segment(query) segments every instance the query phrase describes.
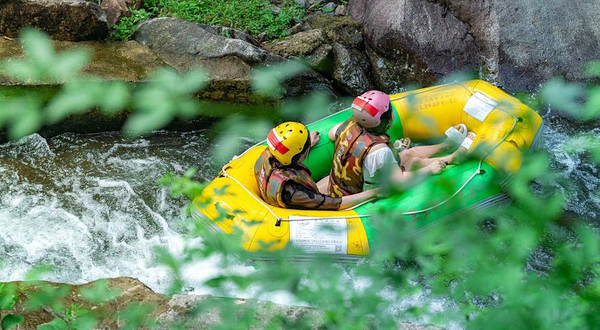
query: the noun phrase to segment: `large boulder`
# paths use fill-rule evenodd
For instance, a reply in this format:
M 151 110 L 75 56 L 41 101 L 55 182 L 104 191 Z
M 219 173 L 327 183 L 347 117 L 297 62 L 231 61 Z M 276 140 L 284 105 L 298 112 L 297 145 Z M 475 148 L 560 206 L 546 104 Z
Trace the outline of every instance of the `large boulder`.
M 141 325 L 154 321 L 157 329 L 169 329 L 176 328 L 200 330 L 217 328 L 224 317 L 243 317 L 245 311 L 253 311 L 254 325 L 257 329 L 267 327 L 271 319 L 284 317 L 291 324 L 304 317 L 309 317 L 314 321 L 308 326 L 312 329 L 321 329 L 319 322 L 323 317 L 323 311 L 314 308 L 280 305 L 258 300 L 217 297 L 209 295 L 167 295 L 156 293 L 136 279 L 124 277 L 108 279 L 103 283 L 96 281 L 80 285 L 71 285 L 43 282 L 32 283 L 22 282 L 13 282 L 17 287 L 17 301 L 15 306 L 7 312 L 22 315 L 26 321 L 17 327 L 22 330 L 34 330 L 40 325 L 51 321 L 56 318 L 69 318 L 63 312 L 52 310 L 48 305 L 60 303 L 66 308 L 75 311 L 91 311 L 98 321 L 94 329 L 120 329 L 126 326 L 124 320 L 128 314 Z M 82 296 L 82 292 L 99 289 L 105 287 L 104 296 L 115 296 L 112 300 L 96 304 L 92 304 Z M 419 325 L 407 323 L 398 323 L 397 330 L 439 330 L 433 325 Z M 62 298 L 49 301 L 34 298 L 41 290 L 46 290 L 46 296 L 56 294 Z M 219 306 L 233 306 L 233 310 L 225 308 L 223 310 L 234 314 L 224 314 L 219 312 Z M 145 309 L 144 314 L 132 312 L 130 306 Z M 28 300 L 42 305 L 38 308 L 30 308 L 32 304 L 27 304 Z M 211 308 L 198 308 L 202 304 L 211 306 Z
M 369 65 L 367 57 L 361 52 L 352 48 L 347 48 L 337 42 L 333 46 L 334 60 L 333 75 L 334 83 L 342 89 L 346 94 L 355 95 L 361 94 L 368 90 L 372 90 L 373 86 L 366 71 L 368 71 Z
M 412 77 L 398 76 L 399 81 L 409 80 L 428 85 L 432 79 L 458 71 L 477 70 L 484 79 L 490 80 L 509 90 L 536 90 L 541 82 L 555 75 L 561 75 L 571 80 L 585 80 L 586 76 L 582 69 L 584 63 L 600 58 L 600 27 L 597 23 L 597 18 L 600 14 L 600 2 L 581 0 L 553 0 L 541 1 L 533 0 L 513 1 L 505 0 L 483 1 L 455 0 L 400 0 L 392 2 L 385 0 L 350 0 L 350 16 L 363 23 L 366 42 L 375 54 L 370 54 L 370 59 L 388 62 L 382 69 L 387 76 L 397 76 L 402 70 L 394 72 L 394 68 L 413 67 Z
M 432 73 L 436 75 L 444 75 L 459 70 L 477 68 L 479 63 L 478 57 L 475 51 L 476 47 L 473 37 L 469 34 L 467 25 L 452 15 L 447 15 L 447 10 L 438 4 L 424 0 L 412 0 L 386 1 L 374 0 L 366 1 L 356 0 L 350 2 L 350 14 L 356 19 L 362 22 L 364 27 L 363 33 L 366 43 L 377 54 L 370 54 L 373 66 L 380 71 L 378 77 L 388 76 L 396 81 L 399 86 L 412 81 L 425 85 L 432 83 Z M 388 90 L 394 83 L 386 83 L 383 89 Z
M 98 4 L 83 0 L 1 0 L 0 5 L 0 33 L 10 37 L 16 37 L 22 28 L 31 26 L 42 30 L 49 34 L 53 39 L 70 41 L 103 40 L 108 36 L 109 29 L 106 14 Z
M 235 56 L 251 64 L 281 60 L 282 58 L 243 40 L 230 38 L 214 33 L 204 25 L 175 18 L 157 18 L 146 21 L 140 25 L 134 39 L 162 56 L 168 57 L 191 56 L 198 59 L 205 59 L 229 56 Z
M 82 69 L 83 75 L 111 80 L 121 80 L 129 82 L 141 82 L 146 81 L 151 72 L 161 67 L 168 66 L 158 56 L 147 48 L 134 41 L 106 43 L 92 42 L 83 42 L 53 41 L 53 45 L 57 52 L 73 49 L 84 49 L 88 51 L 92 54 L 92 58 L 88 65 Z M 19 58 L 24 56 L 21 46 L 18 40 L 13 40 L 4 38 L 0 38 L 0 61 L 12 58 Z M 0 85 L 37 85 L 41 82 L 29 81 L 25 83 L 12 81 L 6 77 L 0 76 Z M 61 84 L 61 80 L 54 83 Z
M 283 57 L 265 50 L 246 40 L 247 36 L 237 33 L 226 32 L 201 24 L 174 18 L 156 18 L 145 22 L 141 24 L 134 38 L 140 43 L 148 47 L 161 57 L 165 62 L 183 72 L 194 67 L 201 67 L 208 71 L 211 80 L 208 89 L 202 92 L 201 96 L 210 99 L 248 102 L 261 101 L 253 95 L 250 83 L 252 67 L 256 65 L 269 65 L 286 61 Z M 285 86 L 286 96 L 297 96 L 318 89 L 331 91 L 331 87 L 325 78 L 313 71 L 309 71 L 288 81 Z

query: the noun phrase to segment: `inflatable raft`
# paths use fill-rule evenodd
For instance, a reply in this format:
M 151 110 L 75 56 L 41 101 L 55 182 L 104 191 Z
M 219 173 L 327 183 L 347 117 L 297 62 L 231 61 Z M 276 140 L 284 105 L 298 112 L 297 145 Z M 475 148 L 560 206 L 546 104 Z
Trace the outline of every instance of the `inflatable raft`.
M 371 222 L 377 212 L 383 211 L 399 220 L 415 221 L 418 227 L 425 227 L 439 220 L 450 218 L 469 208 L 486 208 L 504 201 L 503 185 L 520 169 L 524 155 L 531 149 L 540 134 L 542 119 L 537 113 L 516 99 L 489 83 L 479 80 L 436 86 L 390 96 L 395 118 L 388 132 L 393 141 L 402 137 L 409 137 L 414 141 L 442 140 L 448 127 L 463 123 L 478 135 L 470 148 L 473 158 L 459 165 L 450 165 L 443 172 L 400 194 L 366 203 L 351 210 L 341 211 L 320 211 L 285 209 L 271 206 L 260 199 L 253 170 L 255 162 L 266 146 L 264 142 L 252 147 L 226 164 L 219 176 L 210 183 L 193 203 L 194 218 L 205 222 L 215 230 L 231 234 L 237 226 L 243 232 L 243 248 L 252 251 L 280 249 L 291 243 L 309 252 L 321 252 L 352 256 L 369 255 L 371 243 L 376 239 Z M 330 173 L 334 144 L 326 137 L 330 128 L 352 116 L 352 110 L 348 109 L 306 126 L 321 133 L 321 138 L 304 162 L 311 170 L 315 182 Z M 324 224 L 336 230 L 323 230 Z

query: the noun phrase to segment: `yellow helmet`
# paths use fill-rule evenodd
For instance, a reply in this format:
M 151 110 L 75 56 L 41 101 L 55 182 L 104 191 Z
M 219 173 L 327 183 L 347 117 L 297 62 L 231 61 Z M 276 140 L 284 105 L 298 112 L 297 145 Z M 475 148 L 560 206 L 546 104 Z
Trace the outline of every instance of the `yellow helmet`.
M 282 165 L 289 165 L 292 163 L 294 156 L 301 154 L 309 143 L 309 132 L 305 125 L 297 122 L 286 122 L 277 126 L 270 131 L 267 138 L 268 148 L 273 155 Z

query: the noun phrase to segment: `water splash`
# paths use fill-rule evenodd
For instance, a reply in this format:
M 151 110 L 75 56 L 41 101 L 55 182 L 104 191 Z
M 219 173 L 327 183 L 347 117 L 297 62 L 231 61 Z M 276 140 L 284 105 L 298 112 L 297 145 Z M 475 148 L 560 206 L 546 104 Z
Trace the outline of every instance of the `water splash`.
M 551 187 L 562 194 L 566 202 L 563 208 L 581 217 L 593 221 L 595 225 L 600 225 L 600 198 L 598 194 L 600 190 L 600 178 L 598 166 L 584 151 L 584 146 L 575 150 L 567 150 L 566 146 L 572 137 L 579 134 L 584 134 L 600 138 L 600 128 L 594 125 L 584 126 L 569 121 L 559 116 L 548 113 L 544 118 L 546 125 L 540 144 L 551 156 L 551 168 L 560 174 L 556 181 L 552 183 Z
M 209 142 L 206 131 L 185 133 L 160 132 L 149 138 L 132 141 L 124 140 L 117 132 L 86 135 L 66 134 L 47 140 L 37 134 L 0 146 L 0 228 L 0 259 L 3 263 L 0 281 L 22 280 L 31 267 L 50 264 L 54 266 L 54 271 L 44 277 L 48 280 L 72 283 L 81 283 L 105 277 L 126 276 L 136 277 L 157 291 L 164 291 L 169 284 L 167 272 L 159 267 L 152 267 L 153 247 L 162 247 L 176 253 L 184 247 L 181 235 L 174 230 L 181 218 L 181 208 L 186 202 L 182 199 L 172 199 L 166 189 L 157 185 L 156 180 L 168 172 L 180 175 L 192 167 L 199 168 L 199 180 L 209 180 L 217 174 L 217 168 L 210 163 Z

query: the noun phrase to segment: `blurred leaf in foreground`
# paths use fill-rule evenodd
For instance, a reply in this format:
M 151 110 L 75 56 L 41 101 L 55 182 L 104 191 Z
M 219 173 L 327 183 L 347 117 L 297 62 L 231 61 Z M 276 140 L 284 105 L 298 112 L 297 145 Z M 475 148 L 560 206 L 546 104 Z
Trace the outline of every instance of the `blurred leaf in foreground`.
M 198 114 L 199 104 L 193 97 L 196 92 L 207 85 L 208 76 L 203 70 L 197 69 L 182 75 L 171 69 L 164 68 L 156 70 L 151 76 L 151 81 L 147 84 L 139 88 L 133 95 L 133 103 L 136 110 L 127 121 L 123 128 L 125 135 L 132 137 L 136 137 L 164 127 L 174 118 L 190 119 Z
M 220 122 L 216 128 L 220 131 L 216 141 L 214 151 L 215 161 L 219 163 L 223 163 L 239 152 L 244 139 L 249 139 L 255 141 L 260 141 L 265 139 L 267 134 L 274 124 L 266 119 L 241 116 L 232 116 Z
M 331 96 L 327 93 L 315 92 L 303 98 L 294 100 L 287 100 L 282 103 L 280 113 L 288 120 L 296 120 L 305 123 L 310 123 L 325 117 L 330 114 L 329 111 L 332 101 Z
M 79 292 L 84 300 L 88 301 L 95 304 L 102 304 L 113 300 L 121 294 L 120 290 L 108 288 L 108 283 L 106 279 L 97 280 L 93 287 L 87 288 L 80 288 Z
M 63 82 L 71 78 L 76 76 L 79 72 L 91 59 L 91 55 L 85 49 L 73 49 L 64 51 L 58 54 L 55 51 L 52 42 L 48 36 L 42 32 L 34 29 L 23 29 L 20 36 L 23 49 L 26 57 L 22 59 L 12 59 L 4 62 L 2 71 L 11 78 L 25 82 L 37 81 Z
M 283 85 L 285 81 L 306 71 L 310 68 L 307 65 L 300 61 L 287 61 L 281 63 L 273 64 L 269 66 L 263 66 L 252 71 L 251 81 L 253 89 L 260 95 L 270 97 L 281 97 L 284 91 Z
M 586 94 L 584 86 L 578 83 L 569 83 L 558 78 L 554 78 L 543 85 L 540 95 L 543 100 L 552 107 L 570 115 L 577 119 L 583 119 L 587 118 L 587 114 L 584 113 L 584 102 Z

